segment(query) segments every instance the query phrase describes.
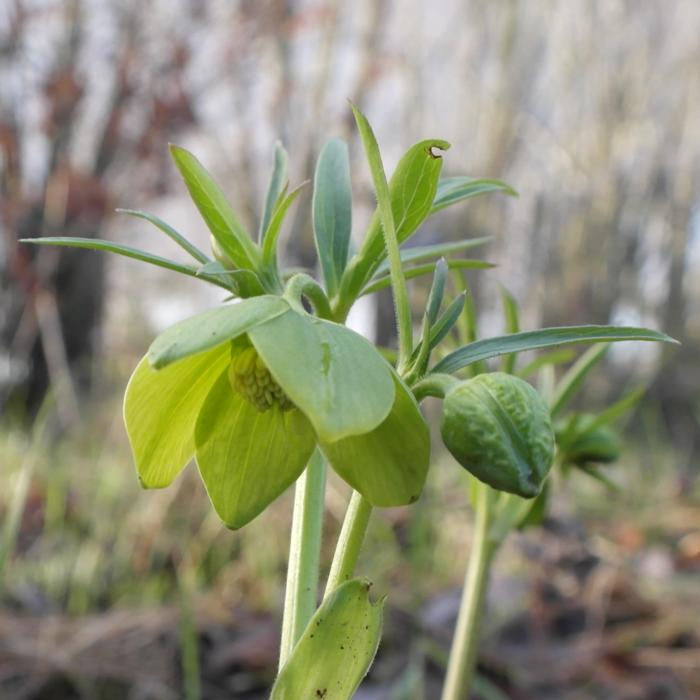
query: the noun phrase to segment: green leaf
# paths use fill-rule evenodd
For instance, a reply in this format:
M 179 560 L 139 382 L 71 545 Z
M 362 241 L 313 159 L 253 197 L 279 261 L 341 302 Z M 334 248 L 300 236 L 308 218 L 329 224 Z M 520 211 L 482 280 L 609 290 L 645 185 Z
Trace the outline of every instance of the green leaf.
M 562 327 L 548 328 L 480 340 L 474 342 L 451 353 L 437 363 L 431 371 L 449 374 L 473 363 L 512 352 L 519 352 L 568 344 L 599 342 L 640 341 L 654 341 L 678 344 L 676 340 L 663 333 L 645 328 L 588 325 L 584 326 Z
M 441 257 L 434 267 L 434 276 L 426 306 L 426 314 L 430 324 L 434 324 L 437 319 L 444 297 L 444 291 L 447 278 L 448 267 L 445 259 Z
M 248 331 L 251 327 L 280 315 L 289 310 L 288 304 L 278 296 L 265 295 L 211 309 L 177 323 L 166 330 L 155 339 L 149 348 L 148 359 L 154 368 L 159 369 L 187 356 L 198 353 L 226 342 Z
M 221 346 L 185 359 L 162 370 L 153 370 L 146 356 L 141 360 L 131 377 L 127 387 L 124 402 L 124 419 L 141 483 L 145 488 L 161 488 L 169 485 L 194 454 L 194 426 L 201 407 L 213 384 L 230 361 L 229 348 Z
M 513 334 L 519 332 L 520 328 L 519 321 L 519 311 L 517 303 L 514 298 L 505 288 L 501 287 L 501 299 L 503 307 L 506 324 L 506 329 L 508 333 Z M 517 355 L 514 353 L 503 356 L 501 371 L 509 374 L 514 372 L 515 368 Z
M 346 582 L 334 590 L 325 600 L 311 620 L 273 686 L 271 700 L 348 700 L 352 698 L 374 659 L 380 641 L 384 600 L 374 603 L 369 599 L 370 582 L 355 579 Z
M 383 421 L 391 409 L 394 399 L 394 386 L 391 377 L 391 369 L 374 347 L 363 337 L 343 326 L 293 311 L 289 311 L 249 330 L 249 337 L 271 374 L 294 404 L 300 408 L 313 424 L 320 438 L 328 442 L 370 431 Z
M 275 209 L 282 192 L 288 179 L 288 154 L 279 140 L 275 145 L 273 164 L 273 168 L 266 192 L 263 214 L 261 218 L 258 237 L 260 242 L 262 243 L 267 232 Z
M 562 364 L 570 361 L 575 356 L 575 352 L 571 349 L 562 349 L 542 354 L 516 372 L 518 377 L 525 378 L 533 374 L 543 367 L 550 365 Z
M 117 212 L 145 220 L 154 225 L 169 237 L 177 244 L 187 252 L 196 260 L 201 263 L 206 263 L 210 261 L 210 258 L 175 229 L 157 216 L 143 211 L 117 208 Z
M 109 241 L 97 239 L 70 237 L 47 237 L 45 238 L 38 238 L 20 239 L 19 242 L 37 245 L 62 246 L 93 250 L 110 252 L 151 264 L 166 269 L 171 270 L 192 277 L 198 277 L 218 286 L 228 289 L 228 285 L 214 277 L 198 274 L 198 268 L 190 265 L 181 264 L 132 247 Z
M 553 395 L 550 400 L 550 410 L 552 417 L 556 416 L 573 398 L 592 369 L 603 359 L 609 348 L 609 344 L 599 344 L 588 349 L 567 372 L 557 385 Z
M 464 292 L 451 302 L 446 310 L 432 327 L 430 335 L 430 348 L 432 349 L 436 347 L 452 329 L 459 318 L 464 308 L 466 294 Z
M 492 240 L 490 237 L 479 237 L 481 238 L 467 239 L 461 241 L 424 246 L 417 246 L 401 249 L 401 258 L 402 264 L 413 262 L 418 262 L 448 256 L 453 253 L 461 252 L 465 250 L 480 246 Z M 389 271 L 388 262 L 384 261 L 376 268 L 376 275 L 385 274 Z
M 442 167 L 442 157 L 435 152 L 448 149 L 450 145 L 447 141 L 433 139 L 419 142 L 409 149 L 399 162 L 389 182 L 389 191 L 397 241 L 401 243 L 411 236 L 430 213 Z M 379 265 L 386 257 L 380 213 L 378 208 L 371 219 L 367 233 L 361 248 L 351 261 L 344 275 L 342 286 L 342 293 L 344 297 L 356 298 L 360 290 L 371 277 Z
M 368 433 L 343 439 L 331 444 L 321 442 L 321 448 L 329 462 L 340 476 L 367 499 L 372 505 L 381 507 L 402 505 L 414 502 L 421 493 L 428 471 L 430 455 L 430 433 L 412 394 L 398 377 L 394 376 L 396 394 L 392 410 L 384 421 L 376 428 Z
M 212 234 L 236 266 L 240 268 L 255 269 L 259 260 L 259 251 L 241 224 L 222 191 L 196 157 L 183 148 L 171 145 L 170 150 L 173 159 L 183 178 L 191 196 Z
M 217 260 L 213 260 L 201 266 L 197 272 L 198 276 L 222 278 L 230 282 L 230 289 L 235 292 L 234 297 L 246 298 L 250 297 L 263 295 L 265 291 L 258 275 L 251 270 L 243 269 L 230 269 Z
M 211 389 L 200 411 L 195 427 L 196 460 L 210 499 L 218 515 L 229 528 L 237 529 L 248 523 L 260 513 L 300 476 L 316 445 L 316 438 L 312 427 L 299 410 L 282 411 L 277 405 L 263 413 L 239 394 L 234 392 L 229 381 L 228 372 L 224 371 Z
M 272 263 L 276 258 L 277 246 L 277 242 L 281 228 L 289 208 L 309 182 L 304 182 L 283 198 L 274 211 L 268 228 L 265 233 L 263 244 L 263 259 L 265 263 Z
M 447 265 L 448 269 L 489 269 L 495 267 L 495 265 L 486 261 L 467 259 L 447 260 Z M 362 291 L 361 296 L 373 293 L 391 285 L 391 277 L 387 275 L 380 277 L 375 277 Z M 404 275 L 406 279 L 412 279 L 423 275 L 428 274 L 434 270 L 434 263 L 422 264 L 404 270 Z
M 332 139 L 326 143 L 319 156 L 314 177 L 313 208 L 313 226 L 315 242 L 328 295 L 333 296 L 337 291 L 341 277 L 347 263 L 352 223 L 352 198 L 348 149 L 347 144 L 339 139 Z
M 477 179 L 462 176 L 440 179 L 433 204 L 430 213 L 434 213 L 463 200 L 483 194 L 501 192 L 511 196 L 518 196 L 517 192 L 505 182 L 494 179 Z

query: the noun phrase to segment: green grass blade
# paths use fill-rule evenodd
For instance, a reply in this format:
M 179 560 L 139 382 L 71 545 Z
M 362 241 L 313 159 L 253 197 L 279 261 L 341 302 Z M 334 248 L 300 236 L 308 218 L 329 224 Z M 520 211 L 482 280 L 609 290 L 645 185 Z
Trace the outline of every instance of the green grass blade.
M 122 209 L 116 209 L 117 213 L 121 213 L 148 221 L 159 229 L 164 233 L 199 262 L 205 264 L 209 262 L 210 258 L 171 226 L 158 217 L 150 213 L 138 210 Z
M 432 205 L 431 214 L 441 210 L 451 205 L 469 198 L 484 194 L 498 192 L 517 197 L 518 193 L 513 188 L 503 181 L 495 179 L 476 179 L 462 176 L 440 179 L 435 198 Z
M 476 362 L 505 354 L 558 346 L 566 344 L 631 341 L 652 341 L 679 344 L 676 340 L 663 333 L 645 328 L 589 325 L 581 326 L 548 328 L 479 340 L 452 352 L 435 365 L 431 372 L 451 373 Z

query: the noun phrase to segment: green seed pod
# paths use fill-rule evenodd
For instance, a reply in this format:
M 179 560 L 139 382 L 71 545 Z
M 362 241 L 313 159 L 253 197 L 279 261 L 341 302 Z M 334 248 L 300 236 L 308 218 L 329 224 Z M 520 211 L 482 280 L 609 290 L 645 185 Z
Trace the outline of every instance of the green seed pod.
M 443 402 L 441 431 L 444 444 L 461 465 L 479 479 L 496 489 L 531 498 L 538 494 L 552 464 L 555 447 L 554 434 L 547 406 L 535 389 L 526 382 L 511 375 L 497 372 L 482 375 L 453 385 L 447 392 Z

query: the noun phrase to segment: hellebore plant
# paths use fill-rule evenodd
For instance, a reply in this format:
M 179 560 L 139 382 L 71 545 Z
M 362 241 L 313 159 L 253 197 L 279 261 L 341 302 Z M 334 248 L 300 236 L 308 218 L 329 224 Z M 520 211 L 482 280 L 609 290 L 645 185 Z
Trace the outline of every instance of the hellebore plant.
M 109 241 L 71 238 L 28 239 L 24 242 L 107 250 L 194 277 L 221 288 L 229 294 L 222 305 L 174 325 L 156 338 L 135 370 L 126 389 L 124 416 L 140 481 L 145 488 L 167 487 L 194 456 L 211 502 L 223 522 L 233 530 L 246 525 L 292 484 L 296 485 L 278 676 L 272 699 L 323 698 L 337 700 L 351 698 L 371 664 L 380 639 L 383 601 L 371 602 L 368 581 L 352 578 L 373 507 L 408 505 L 420 497 L 430 462 L 430 433 L 418 403 L 428 395 L 442 399 L 441 439 L 453 456 L 472 476 L 476 519 L 474 542 L 443 698 L 466 698 L 473 670 L 479 617 L 492 556 L 509 530 L 535 520 L 546 505 L 544 488 L 559 442 L 559 464 L 588 464 L 602 459 L 606 420 L 580 416 L 551 424 L 594 362 L 576 363 L 549 403 L 523 377 L 561 360 L 561 352 L 543 356 L 515 376 L 516 353 L 568 344 L 630 340 L 673 341 L 660 332 L 637 328 L 586 326 L 519 332 L 515 302 L 504 294 L 509 335 L 476 341 L 473 306 L 464 293 L 463 270 L 491 265 L 456 256 L 488 239 L 473 239 L 421 247 L 400 248 L 431 214 L 466 199 L 491 192 L 516 193 L 498 179 L 440 178 L 447 141 L 425 140 L 408 149 L 388 182 L 373 132 L 365 117 L 353 107 L 377 196 L 377 207 L 358 251 L 350 258 L 352 207 L 348 147 L 337 138 L 328 142 L 319 155 L 313 186 L 313 229 L 323 284 L 307 274 L 281 271 L 278 259 L 279 236 L 286 213 L 304 186 L 288 192 L 286 152 L 278 144 L 256 241 L 239 221 L 220 188 L 194 156 L 175 146 L 170 152 L 211 234 L 213 259 L 156 216 L 137 211 L 125 212 L 151 222 L 191 255 L 195 264 L 182 264 Z M 395 304 L 399 348 L 394 365 L 385 360 L 386 354 L 343 324 L 357 298 L 391 286 Z M 317 601 L 326 464 L 353 488 L 321 606 Z M 416 343 L 406 280 L 432 273 L 433 281 Z M 501 371 L 489 373 L 484 361 L 502 355 Z M 450 273 L 458 286 L 456 297 L 446 304 Z M 431 365 L 433 351 L 441 358 Z

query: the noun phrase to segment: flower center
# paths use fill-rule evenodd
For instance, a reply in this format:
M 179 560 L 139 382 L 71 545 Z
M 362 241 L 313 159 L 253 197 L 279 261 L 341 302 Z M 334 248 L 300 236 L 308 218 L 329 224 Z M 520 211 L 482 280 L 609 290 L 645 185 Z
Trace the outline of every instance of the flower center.
M 233 355 L 229 369 L 229 380 L 234 390 L 238 392 L 261 412 L 267 411 L 274 406 L 278 406 L 283 412 L 292 409 L 294 405 L 274 379 L 254 347 L 248 347 Z

